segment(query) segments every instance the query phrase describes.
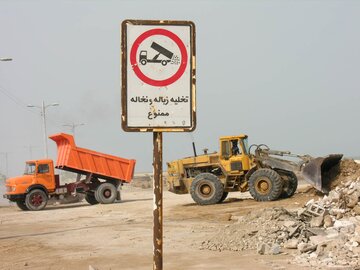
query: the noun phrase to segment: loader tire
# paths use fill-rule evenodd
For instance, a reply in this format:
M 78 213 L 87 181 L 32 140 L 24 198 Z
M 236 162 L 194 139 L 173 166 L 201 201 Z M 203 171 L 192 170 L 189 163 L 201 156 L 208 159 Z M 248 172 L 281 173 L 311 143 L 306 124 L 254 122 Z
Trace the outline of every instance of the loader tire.
M 226 192 L 224 191 L 222 196 L 219 202 L 217 203 L 222 203 L 227 197 L 228 196 L 228 192 Z
M 293 196 L 297 189 L 298 183 L 298 181 L 296 175 L 292 173 L 290 173 L 284 177 L 286 177 L 286 180 L 284 180 L 284 183 L 282 192 L 280 196 L 282 198 L 289 198 Z
M 283 190 L 283 181 L 279 174 L 275 171 L 271 169 L 263 168 L 264 169 L 259 169 L 252 174 L 249 179 L 249 191 L 253 198 L 257 201 L 271 201 L 275 200 L 279 198 Z
M 25 200 L 25 204 L 28 209 L 32 211 L 38 211 L 44 209 L 47 204 L 48 200 L 47 194 L 42 190 L 40 189 L 33 189 L 26 195 Z
M 99 203 L 96 199 L 94 194 L 89 192 L 87 192 L 85 196 L 85 200 L 91 205 L 95 205 Z
M 16 201 L 16 206 L 17 204 L 18 208 L 24 211 L 28 211 L 29 210 L 26 205 L 24 200 L 20 200 Z
M 191 195 L 193 199 L 197 204 L 202 205 L 209 205 L 219 203 L 224 193 L 224 189 L 223 185 L 218 178 L 218 177 L 213 174 L 209 173 L 202 173 L 197 175 L 191 185 L 190 190 Z
M 98 187 L 96 190 L 96 192 L 95 197 L 98 202 L 102 204 L 109 204 L 113 203 L 116 199 L 117 195 L 117 190 L 115 186 L 113 184 L 105 182 L 98 186 Z

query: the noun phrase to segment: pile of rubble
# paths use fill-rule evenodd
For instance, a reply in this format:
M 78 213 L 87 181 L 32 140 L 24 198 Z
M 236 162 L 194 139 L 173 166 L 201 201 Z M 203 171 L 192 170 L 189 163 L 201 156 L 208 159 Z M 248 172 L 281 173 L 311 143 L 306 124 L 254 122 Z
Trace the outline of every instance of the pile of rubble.
M 256 249 L 260 247 L 262 253 L 279 254 L 281 248 L 289 238 L 298 237 L 296 238 L 306 237 L 306 230 L 305 232 L 306 224 L 299 219 L 296 213 L 292 213 L 283 208 L 269 208 L 253 212 L 241 218 L 235 223 L 227 226 L 211 238 L 208 240 L 203 242 L 201 248 L 220 251 L 225 250 L 238 251 L 250 249 Z
M 295 263 L 317 267 L 325 267 L 340 266 L 346 269 L 360 269 L 360 174 L 359 165 L 351 161 L 351 173 L 348 166 L 343 166 L 338 177 L 329 194 L 316 201 L 312 199 L 303 207 L 294 212 L 290 212 L 283 208 L 271 208 L 253 212 L 239 219 L 236 223 L 229 225 L 208 240 L 202 243 L 201 248 L 220 251 L 225 250 L 238 251 L 248 249 L 254 249 L 260 254 L 278 254 L 294 250 Z M 355 174 L 358 178 L 352 178 Z
M 303 239 L 298 243 L 297 248 L 300 254 L 296 256 L 296 262 L 302 264 L 309 264 L 313 266 L 339 266 L 360 267 L 360 206 L 359 202 L 360 192 L 360 177 L 353 181 L 349 179 L 346 183 L 342 182 L 333 190 L 328 195 L 317 201 L 312 200 L 307 203 L 305 208 L 301 209 L 298 213 L 301 218 L 308 224 L 309 228 L 307 230 L 313 234 L 307 239 Z
M 330 170 L 329 175 L 328 177 L 331 179 L 330 188 L 331 190 L 335 189 L 338 186 L 343 186 L 344 184 L 345 183 L 349 181 L 354 180 L 360 177 L 360 164 L 351 159 L 344 159 L 340 162 L 339 166 L 336 166 Z

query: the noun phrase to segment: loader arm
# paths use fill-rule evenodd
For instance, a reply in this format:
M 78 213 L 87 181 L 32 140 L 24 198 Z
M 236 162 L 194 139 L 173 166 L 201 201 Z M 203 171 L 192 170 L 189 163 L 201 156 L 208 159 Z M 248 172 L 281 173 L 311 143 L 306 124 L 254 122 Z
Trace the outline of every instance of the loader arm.
M 261 167 L 269 167 L 276 170 L 277 169 L 292 172 L 303 177 L 303 179 L 320 191 L 328 194 L 330 182 L 332 181 L 329 172 L 338 165 L 343 156 L 342 154 L 333 154 L 322 157 L 314 158 L 308 155 L 303 155 L 293 154 L 289 151 L 270 150 L 266 145 L 258 145 L 255 151 L 254 160 Z M 286 157 L 298 159 L 299 161 L 286 160 Z

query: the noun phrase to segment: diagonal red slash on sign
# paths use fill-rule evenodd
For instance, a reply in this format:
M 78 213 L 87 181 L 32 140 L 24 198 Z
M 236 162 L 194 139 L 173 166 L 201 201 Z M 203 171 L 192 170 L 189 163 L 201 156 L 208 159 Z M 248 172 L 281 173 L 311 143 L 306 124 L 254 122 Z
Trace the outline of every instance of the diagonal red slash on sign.
M 188 60 L 186 47 L 182 41 L 177 35 L 170 31 L 163 29 L 157 28 L 159 29 L 152 29 L 145 32 L 140 35 L 134 42 L 130 52 L 130 62 L 133 69 L 138 78 L 147 84 L 154 86 L 160 87 L 167 86 L 175 82 L 182 76 L 185 71 L 187 64 Z M 174 41 L 178 47 L 180 51 L 181 55 L 181 60 L 179 68 L 176 73 L 172 76 L 164 80 L 156 80 L 151 78 L 147 76 L 140 70 L 139 65 L 136 58 L 139 47 L 144 40 L 153 35 L 162 35 L 167 37 Z

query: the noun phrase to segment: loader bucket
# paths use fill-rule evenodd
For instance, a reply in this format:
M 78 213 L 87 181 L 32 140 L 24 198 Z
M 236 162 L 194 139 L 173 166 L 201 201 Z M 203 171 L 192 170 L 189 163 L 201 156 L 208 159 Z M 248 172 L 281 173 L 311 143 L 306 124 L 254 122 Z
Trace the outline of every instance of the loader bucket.
M 325 157 L 321 157 L 315 158 L 311 160 L 305 166 L 302 170 L 303 175 L 305 180 L 311 184 L 318 190 L 324 193 L 328 193 L 330 188 L 330 183 L 332 180 L 329 171 L 333 168 L 338 165 L 343 156 L 342 154 L 332 154 Z

